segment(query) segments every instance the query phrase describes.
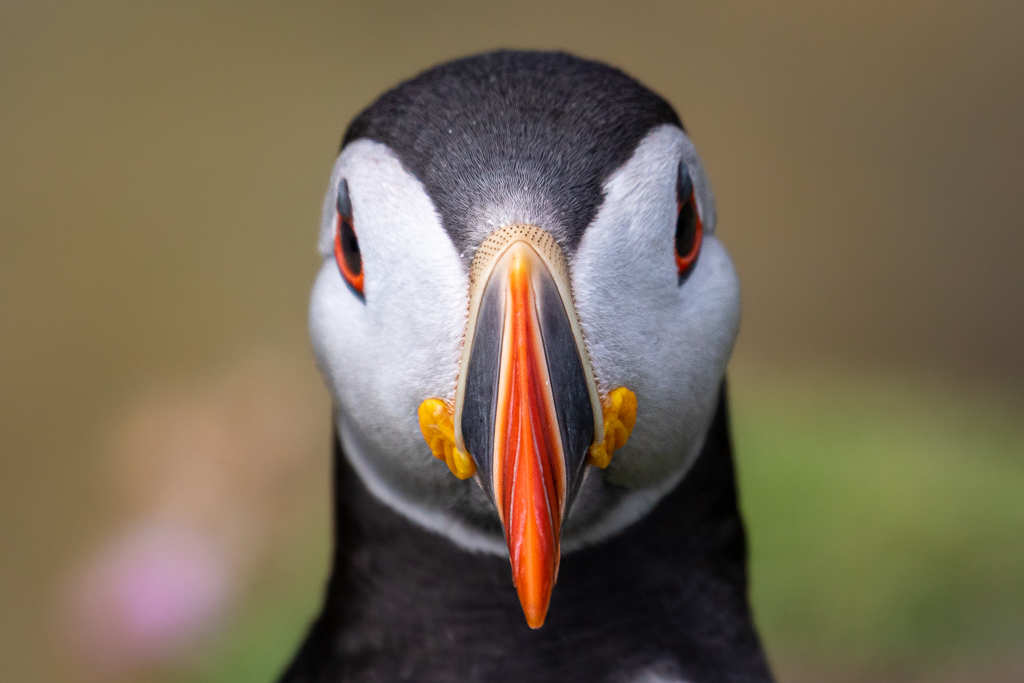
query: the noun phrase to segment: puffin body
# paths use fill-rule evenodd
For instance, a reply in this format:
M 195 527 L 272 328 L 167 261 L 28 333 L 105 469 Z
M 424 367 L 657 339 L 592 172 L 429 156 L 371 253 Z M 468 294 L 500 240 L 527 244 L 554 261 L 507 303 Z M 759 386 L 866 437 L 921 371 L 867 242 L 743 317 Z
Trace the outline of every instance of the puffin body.
M 319 245 L 324 261 L 311 295 L 310 329 L 316 355 L 334 400 L 336 549 L 324 609 L 282 681 L 771 681 L 748 609 L 744 534 L 736 500 L 723 373 L 738 329 L 738 284 L 730 259 L 715 235 L 714 202 L 703 167 L 675 112 L 663 99 L 611 67 L 559 53 L 495 52 L 440 65 L 384 94 L 350 124 L 333 170 L 324 207 Z

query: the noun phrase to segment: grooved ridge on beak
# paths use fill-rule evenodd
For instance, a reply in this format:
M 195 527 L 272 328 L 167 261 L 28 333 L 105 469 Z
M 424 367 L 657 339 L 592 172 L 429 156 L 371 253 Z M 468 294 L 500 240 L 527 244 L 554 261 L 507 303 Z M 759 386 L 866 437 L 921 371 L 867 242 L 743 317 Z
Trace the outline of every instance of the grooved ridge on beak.
M 514 581 L 528 624 L 533 628 L 541 627 L 545 619 L 558 564 L 562 504 L 564 500 L 564 465 L 543 344 L 536 318 L 529 247 L 516 245 L 508 257 L 508 301 L 505 331 L 508 352 L 502 365 L 495 446 L 494 488 L 500 514 L 505 525 Z

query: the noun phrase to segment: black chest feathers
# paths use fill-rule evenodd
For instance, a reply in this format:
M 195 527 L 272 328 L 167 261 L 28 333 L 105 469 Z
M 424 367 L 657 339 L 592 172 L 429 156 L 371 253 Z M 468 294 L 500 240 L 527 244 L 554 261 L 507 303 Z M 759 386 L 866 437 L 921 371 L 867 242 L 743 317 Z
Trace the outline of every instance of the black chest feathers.
M 564 555 L 546 624 L 532 631 L 524 621 L 506 558 L 465 551 L 444 537 L 422 529 L 377 501 L 365 488 L 336 444 L 336 555 L 324 607 L 297 656 L 282 677 L 282 683 L 486 682 L 501 683 L 676 681 L 699 683 L 772 681 L 750 613 L 747 596 L 746 547 L 743 526 L 738 511 L 724 387 L 718 410 L 701 455 L 683 481 L 640 521 L 607 541 Z

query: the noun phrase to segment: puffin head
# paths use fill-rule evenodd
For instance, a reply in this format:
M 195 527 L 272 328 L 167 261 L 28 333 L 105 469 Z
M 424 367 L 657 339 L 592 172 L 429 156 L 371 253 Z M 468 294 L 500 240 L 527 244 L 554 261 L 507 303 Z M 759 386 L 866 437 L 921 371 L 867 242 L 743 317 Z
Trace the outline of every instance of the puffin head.
M 739 288 L 732 262 L 715 235 L 715 204 L 701 161 L 671 105 L 617 69 L 561 53 L 495 52 L 440 65 L 384 94 L 351 123 L 330 176 L 318 242 L 323 261 L 310 298 L 310 330 L 318 362 L 333 396 L 336 428 L 346 456 L 370 490 L 393 509 L 470 550 L 506 554 L 528 624 L 537 629 L 545 619 L 561 553 L 609 537 L 643 516 L 682 479 L 703 445 L 739 324 Z

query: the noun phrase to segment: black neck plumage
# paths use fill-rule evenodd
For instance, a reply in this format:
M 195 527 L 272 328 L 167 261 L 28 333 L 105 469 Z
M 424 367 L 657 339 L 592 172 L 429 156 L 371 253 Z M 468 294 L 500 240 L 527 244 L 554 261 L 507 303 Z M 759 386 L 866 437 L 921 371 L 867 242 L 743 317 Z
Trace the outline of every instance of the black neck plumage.
M 546 624 L 534 632 L 525 623 L 506 558 L 468 552 L 441 536 L 423 529 L 375 499 L 348 464 L 335 439 L 336 552 L 324 608 L 281 683 L 390 682 L 617 682 L 641 681 L 746 682 L 772 681 L 748 607 L 745 535 L 737 503 L 724 385 L 719 407 L 701 455 L 683 481 L 643 519 L 611 539 L 563 556 Z

